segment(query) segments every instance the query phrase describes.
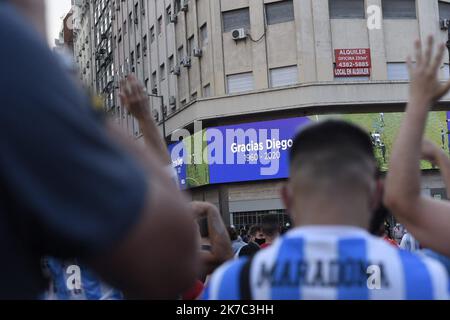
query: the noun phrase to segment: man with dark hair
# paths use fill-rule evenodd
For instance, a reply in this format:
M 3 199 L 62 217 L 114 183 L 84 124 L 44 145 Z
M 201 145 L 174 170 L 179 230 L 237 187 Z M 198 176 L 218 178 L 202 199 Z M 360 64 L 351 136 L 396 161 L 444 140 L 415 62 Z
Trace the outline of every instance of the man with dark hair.
M 249 256 L 253 256 L 253 255 L 260 250 L 260 244 L 262 245 L 265 241 L 264 236 L 262 233 L 261 227 L 258 225 L 254 225 L 252 226 L 251 226 L 248 232 L 249 240 L 248 244 L 242 247 L 236 254 L 239 257 Z
M 233 226 L 228 226 L 227 229 L 231 242 L 232 249 L 233 251 L 233 255 L 235 255 L 242 247 L 246 245 L 246 244 L 241 238 L 238 234 L 236 230 Z
M 204 294 L 207 299 L 367 299 L 448 299 L 448 276 L 442 265 L 435 261 L 398 250 L 380 238 L 372 236 L 367 232 L 373 211 L 378 207 L 381 197 L 379 184 L 376 178 L 377 166 L 370 137 L 358 127 L 341 121 L 327 121 L 306 127 L 295 137 L 290 157 L 290 180 L 281 192 L 287 211 L 291 214 L 294 228 L 278 239 L 268 248 L 259 252 L 251 259 L 243 259 L 225 264 L 214 273 Z
M 280 228 L 277 215 L 273 214 L 270 215 L 262 216 L 261 229 L 265 239 L 265 243 L 261 244 L 261 249 L 267 248 L 268 247 L 279 237 L 280 233 Z

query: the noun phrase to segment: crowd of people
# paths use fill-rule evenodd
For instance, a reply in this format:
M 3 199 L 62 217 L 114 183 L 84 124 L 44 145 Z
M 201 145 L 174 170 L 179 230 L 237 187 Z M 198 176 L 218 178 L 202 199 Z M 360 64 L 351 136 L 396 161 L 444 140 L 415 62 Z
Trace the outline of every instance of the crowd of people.
M 424 139 L 424 129 L 429 109 L 450 90 L 450 83 L 439 83 L 438 74 L 445 48 L 442 44 L 435 53 L 433 38 L 428 38 L 424 50 L 420 41 L 416 42 L 414 63 L 409 58 L 411 81 L 408 105 L 390 160 L 390 169 L 385 179 L 378 169 L 371 136 L 360 128 L 342 121 L 330 120 L 305 126 L 296 134 L 290 153 L 290 176 L 280 193 L 292 221 L 291 230 L 281 230 L 275 217 L 270 215 L 244 233 L 225 226 L 218 208 L 208 202 L 189 202 L 179 187 L 167 148 L 150 113 L 148 96 L 142 84 L 132 74 L 121 82 L 121 102 L 138 121 L 146 144 L 138 144 L 94 107 L 90 98 L 45 43 L 44 0 L 0 0 L 0 38 L 3 44 L 0 54 L 0 94 L 2 98 L 0 124 L 0 250 L 3 262 L 0 266 L 0 299 L 335 299 L 449 299 L 450 202 L 430 198 L 421 193 L 420 160 L 430 161 L 441 169 L 446 185 L 450 191 L 450 159 L 440 148 Z M 68 288 L 67 269 L 76 265 L 81 275 L 79 286 Z M 388 225 L 390 214 L 405 227 Z

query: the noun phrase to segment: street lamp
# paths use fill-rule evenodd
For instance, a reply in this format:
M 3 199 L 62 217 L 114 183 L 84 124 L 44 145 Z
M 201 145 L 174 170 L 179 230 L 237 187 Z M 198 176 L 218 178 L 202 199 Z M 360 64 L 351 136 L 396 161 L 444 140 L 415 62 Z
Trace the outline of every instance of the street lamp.
M 164 141 L 166 141 L 166 129 L 165 125 L 166 119 L 166 112 L 164 104 L 164 96 L 159 95 L 155 94 L 148 94 L 149 97 L 152 97 L 157 98 L 161 100 L 161 109 L 162 117 L 163 133 Z

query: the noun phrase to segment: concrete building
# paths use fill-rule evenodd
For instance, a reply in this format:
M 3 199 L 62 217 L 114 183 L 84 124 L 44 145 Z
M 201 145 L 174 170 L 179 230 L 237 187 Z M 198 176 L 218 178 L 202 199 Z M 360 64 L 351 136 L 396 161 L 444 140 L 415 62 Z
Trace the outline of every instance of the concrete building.
M 107 107 L 118 123 L 139 139 L 140 133 L 137 123 L 123 110 L 117 98 L 119 80 L 133 71 L 145 85 L 149 93 L 164 98 L 150 97 L 154 115 L 167 136 L 181 128 L 193 129 L 194 122 L 201 120 L 204 128 L 294 117 L 330 114 L 367 113 L 381 114 L 403 110 L 408 95 L 408 76 L 405 62 L 407 55 L 412 53 L 414 40 L 432 34 L 443 41 L 447 40 L 447 31 L 441 28 L 440 19 L 450 19 L 450 1 L 426 0 L 150 0 L 82 1 L 86 6 L 81 34 L 89 38 L 93 55 L 80 53 L 80 35 L 75 38 L 75 51 L 84 67 L 90 62 L 95 71 L 89 79 L 98 92 L 104 95 Z M 205 185 L 190 189 L 193 199 L 210 201 L 219 205 L 226 220 L 233 224 L 242 225 L 257 221 L 259 215 L 271 212 L 283 213 L 283 209 L 278 192 L 283 179 Z M 370 73 L 362 71 L 360 76 L 343 76 L 334 70 L 339 67 L 335 50 L 369 49 Z M 423 191 L 429 194 L 445 198 L 444 185 L 435 170 L 424 171 Z M 443 63 L 441 77 L 448 78 L 448 63 Z M 444 111 L 449 104 L 445 102 L 437 108 Z M 97 60 L 99 54 L 110 58 Z
M 89 1 L 77 0 L 72 0 L 73 21 L 74 43 L 74 57 L 80 72 L 80 81 L 87 87 L 93 89 L 97 87 L 95 83 L 96 80 L 94 47 L 95 45 L 93 41 L 94 38 L 93 33 L 94 28 L 93 25 L 93 11 Z

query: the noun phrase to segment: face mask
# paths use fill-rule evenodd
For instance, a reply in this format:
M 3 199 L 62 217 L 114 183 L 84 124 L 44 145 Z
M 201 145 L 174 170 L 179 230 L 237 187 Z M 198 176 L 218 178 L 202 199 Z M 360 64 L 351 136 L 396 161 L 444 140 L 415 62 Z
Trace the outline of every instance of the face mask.
M 261 245 L 265 243 L 265 239 L 263 238 L 259 238 L 255 239 L 255 242 L 259 245 Z

